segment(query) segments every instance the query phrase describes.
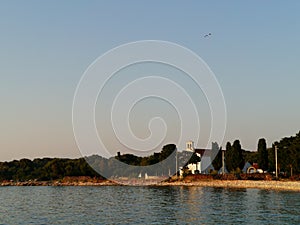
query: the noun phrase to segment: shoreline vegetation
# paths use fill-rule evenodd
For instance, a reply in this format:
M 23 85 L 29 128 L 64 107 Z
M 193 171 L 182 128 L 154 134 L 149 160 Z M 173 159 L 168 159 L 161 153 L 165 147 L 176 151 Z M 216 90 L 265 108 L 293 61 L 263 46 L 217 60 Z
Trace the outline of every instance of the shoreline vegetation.
M 179 186 L 186 187 L 184 186 L 192 187 L 190 186 L 201 187 L 228 188 L 241 189 L 249 188 L 258 189 L 274 190 L 283 191 L 295 191 L 300 192 L 300 181 L 294 181 L 286 179 L 278 180 L 230 180 L 214 179 L 210 179 L 210 177 L 205 178 L 203 177 L 199 179 L 194 176 L 188 176 L 185 178 L 170 178 L 166 180 L 144 179 L 113 180 L 109 180 L 83 176 L 79 177 L 66 177 L 62 179 L 58 180 L 48 181 L 31 181 L 33 180 L 25 181 L 2 181 L 0 184 L 1 187 L 8 186 L 154 186 L 158 187 L 167 186 Z
M 257 188 L 281 190 L 291 190 L 300 191 L 300 131 L 294 136 L 286 137 L 277 142 L 273 143 L 271 148 L 267 148 L 266 141 L 264 138 L 259 139 L 257 151 L 247 151 L 242 149 L 239 140 L 235 140 L 232 145 L 229 141 L 226 145 L 226 150 L 222 150 L 217 143 L 212 143 L 212 149 L 202 149 L 186 148 L 189 150 L 177 151 L 176 144 L 168 144 L 163 147 L 161 152 L 142 157 L 131 154 L 122 154 L 118 151 L 116 156 L 113 156 L 108 159 L 98 155 L 92 155 L 76 159 L 60 158 L 43 158 L 14 160 L 9 162 L 0 162 L 0 186 L 97 186 L 120 185 L 143 186 L 141 185 L 164 186 L 199 186 L 233 188 Z M 214 157 L 211 168 L 201 172 L 197 169 L 197 165 L 201 162 L 202 155 L 209 157 Z M 196 169 L 190 168 L 189 165 L 196 165 Z M 170 176 L 177 173 L 180 177 Z M 142 174 L 145 174 L 144 179 Z

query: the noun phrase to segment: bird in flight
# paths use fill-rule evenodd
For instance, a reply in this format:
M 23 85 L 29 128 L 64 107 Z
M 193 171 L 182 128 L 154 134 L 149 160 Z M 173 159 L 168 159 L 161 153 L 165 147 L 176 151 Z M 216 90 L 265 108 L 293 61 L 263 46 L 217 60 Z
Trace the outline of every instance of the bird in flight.
M 209 33 L 205 35 L 204 34 L 204 38 L 207 38 L 213 34 Z

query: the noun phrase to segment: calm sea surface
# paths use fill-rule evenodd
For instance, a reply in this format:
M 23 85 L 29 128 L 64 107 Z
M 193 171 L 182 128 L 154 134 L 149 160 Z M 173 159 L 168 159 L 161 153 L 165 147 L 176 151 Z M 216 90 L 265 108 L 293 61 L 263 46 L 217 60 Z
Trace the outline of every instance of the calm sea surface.
M 253 189 L 230 189 L 195 187 L 137 187 L 115 186 L 104 186 L 100 187 L 0 187 L 0 224 L 300 224 L 300 193 L 296 192 L 272 191 Z

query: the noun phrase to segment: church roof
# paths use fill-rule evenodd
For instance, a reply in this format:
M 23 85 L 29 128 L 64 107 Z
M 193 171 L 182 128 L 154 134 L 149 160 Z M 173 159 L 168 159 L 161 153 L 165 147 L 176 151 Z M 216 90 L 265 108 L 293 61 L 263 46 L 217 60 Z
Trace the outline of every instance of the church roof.
M 206 156 L 210 156 L 212 150 L 210 149 L 200 149 L 198 148 L 194 150 L 195 152 L 201 155 L 201 157 Z

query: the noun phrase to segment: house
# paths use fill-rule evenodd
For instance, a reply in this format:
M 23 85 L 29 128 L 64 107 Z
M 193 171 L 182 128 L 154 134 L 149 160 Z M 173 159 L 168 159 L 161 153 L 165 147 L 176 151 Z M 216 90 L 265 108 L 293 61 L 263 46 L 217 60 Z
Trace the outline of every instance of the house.
M 261 169 L 259 167 L 257 163 L 253 163 L 252 166 L 251 164 L 247 162 L 245 166 L 244 169 L 246 166 L 247 165 L 251 165 L 249 166 L 247 167 L 245 171 L 243 169 L 243 172 L 250 173 L 263 173 L 265 172 Z
M 193 141 L 189 141 L 187 142 L 186 143 L 186 148 L 187 149 L 183 150 L 189 153 L 195 153 L 197 157 L 198 155 L 199 160 L 193 162 L 186 165 L 189 171 L 190 170 L 192 174 L 205 173 L 207 173 L 209 169 L 213 169 L 212 165 L 211 164 L 211 158 L 212 150 L 210 149 L 206 149 L 194 148 L 194 143 Z M 183 168 L 180 168 L 180 175 L 183 175 Z

